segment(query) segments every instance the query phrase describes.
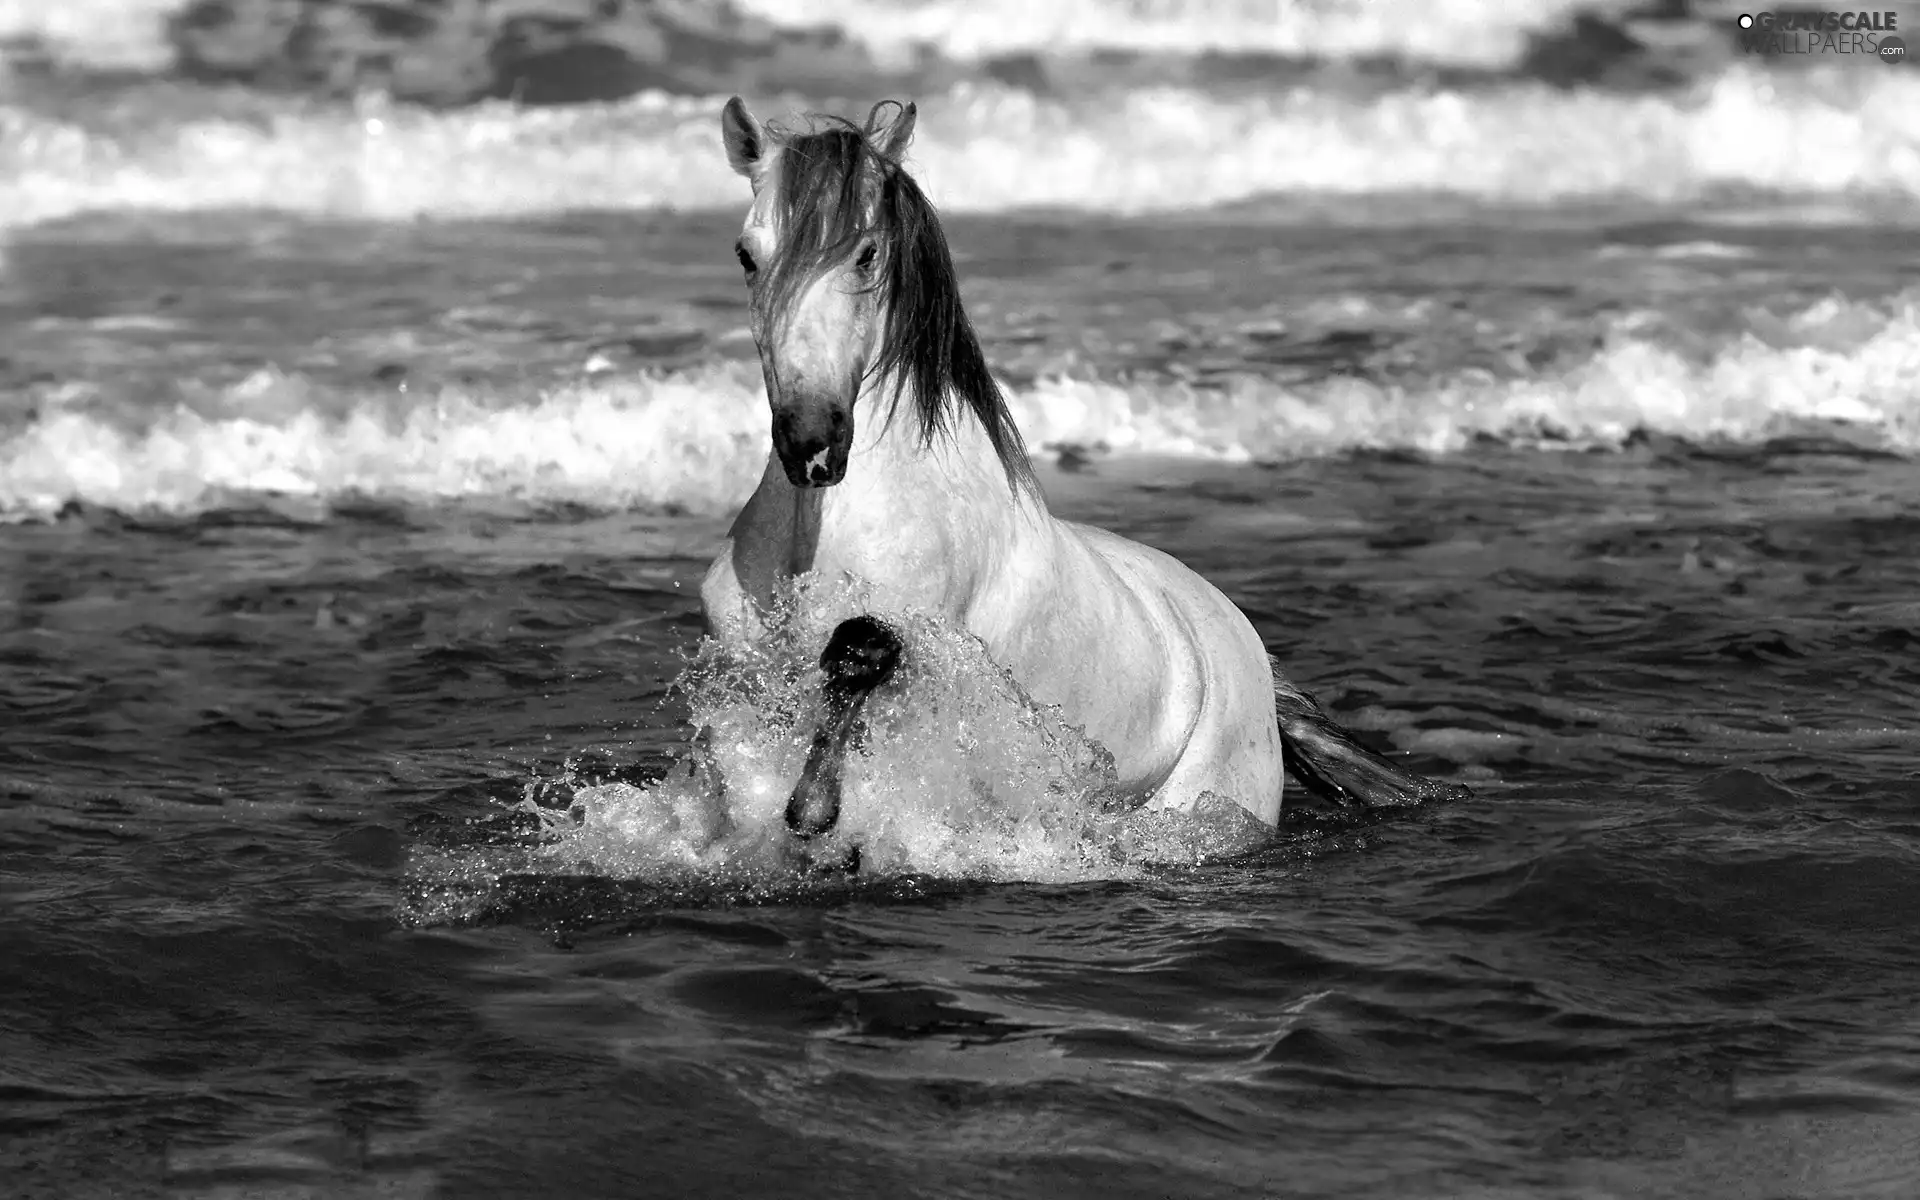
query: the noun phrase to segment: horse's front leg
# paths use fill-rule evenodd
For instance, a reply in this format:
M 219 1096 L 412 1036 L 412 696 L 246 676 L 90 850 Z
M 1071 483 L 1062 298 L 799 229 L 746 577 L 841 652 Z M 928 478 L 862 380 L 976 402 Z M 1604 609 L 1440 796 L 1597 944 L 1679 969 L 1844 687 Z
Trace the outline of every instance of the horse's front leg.
M 764 634 L 765 621 L 760 603 L 742 578 L 737 566 L 733 542 L 731 537 L 710 565 L 702 580 L 699 590 L 705 634 L 729 648 L 749 643 Z
M 884 623 L 864 614 L 839 623 L 820 660 L 827 677 L 822 689 L 824 713 L 800 779 L 789 799 L 785 821 L 796 836 L 804 841 L 830 831 L 838 822 L 842 800 L 842 774 L 848 749 L 865 741 L 864 707 L 871 694 L 894 675 L 902 648 L 898 634 Z M 849 872 L 858 868 L 857 847 L 837 866 Z

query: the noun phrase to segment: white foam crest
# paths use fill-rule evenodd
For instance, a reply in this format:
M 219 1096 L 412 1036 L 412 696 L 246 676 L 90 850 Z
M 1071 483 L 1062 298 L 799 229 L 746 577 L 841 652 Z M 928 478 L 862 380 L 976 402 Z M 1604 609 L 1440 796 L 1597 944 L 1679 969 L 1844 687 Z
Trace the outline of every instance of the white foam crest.
M 126 510 L 196 511 L 226 503 L 237 492 L 320 498 L 358 493 L 431 500 L 486 496 L 721 511 L 744 500 L 765 461 L 767 416 L 757 369 L 725 364 L 685 374 L 590 382 L 555 389 L 526 404 L 450 390 L 434 397 L 348 399 L 328 394 L 304 378 L 264 370 L 202 407 L 177 406 L 138 429 L 86 408 L 83 397 L 50 398 L 42 416 L 0 443 L 0 512 L 46 514 L 72 498 Z
M 265 372 L 195 408 L 182 405 L 135 429 L 77 396 L 45 398 L 40 416 L 0 438 L 0 514 L 49 515 L 71 499 L 125 510 L 200 511 L 232 502 L 235 494 L 267 492 L 320 499 L 357 493 L 436 501 L 495 496 L 606 507 L 665 506 L 721 515 L 740 504 L 757 481 L 767 453 L 766 403 L 755 365 L 730 363 L 670 374 L 581 381 L 525 401 L 451 390 L 433 396 L 377 397 L 333 394 L 300 377 Z M 1591 359 L 1562 371 L 1510 380 L 1470 371 L 1425 384 L 1386 386 L 1347 377 L 1293 386 L 1254 376 L 1230 377 L 1216 386 L 1056 377 L 1010 393 L 1018 423 L 1033 446 L 1090 448 L 1120 455 L 1189 457 L 1231 462 L 1319 456 L 1361 449 L 1461 450 L 1482 435 L 1520 444 L 1616 447 L 1640 430 L 1706 441 L 1755 442 L 1812 424 L 1844 424 L 1890 450 L 1920 452 L 1920 293 L 1909 292 L 1887 305 L 1829 299 L 1784 320 L 1755 316 L 1751 331 L 1709 355 L 1688 354 L 1621 327 Z
M 911 158 L 935 203 L 953 211 L 987 212 L 1043 205 L 1122 212 L 1188 209 L 1268 194 L 1347 195 L 1432 192 L 1529 204 L 1603 196 L 1678 201 L 1732 189 L 1848 197 L 1863 193 L 1920 200 L 1920 72 L 1860 69 L 1770 75 L 1742 65 L 1685 93 L 1630 96 L 1520 84 L 1474 92 L 1407 90 L 1366 98 L 1306 90 L 1231 99 L 1168 86 L 1097 100 L 1055 100 L 996 85 L 965 85 L 927 101 Z M 0 105 L 0 224 L 24 224 L 96 209 L 196 210 L 241 207 L 359 218 L 515 216 L 585 208 L 738 207 L 745 194 L 717 146 L 717 101 L 654 95 L 610 106 L 528 111 L 495 104 L 446 114 L 365 104 L 357 112 L 281 109 L 257 121 L 203 118 L 153 133 L 110 138 L 60 119 Z
M 1308 457 L 1360 449 L 1410 449 L 1439 454 L 1460 450 L 1482 435 L 1513 443 L 1617 447 L 1639 429 L 1693 439 L 1752 443 L 1810 422 L 1860 426 L 1888 449 L 1920 451 L 1920 298 L 1908 292 L 1891 309 L 1832 298 L 1781 322 L 1757 317 L 1754 329 L 1703 361 L 1628 332 L 1617 332 L 1596 356 L 1564 372 L 1500 381 L 1478 371 L 1420 387 L 1382 386 L 1358 379 L 1341 379 L 1305 387 L 1286 387 L 1250 377 L 1207 389 L 1185 384 L 1142 386 L 1059 379 L 1048 381 L 1020 406 L 1023 429 L 1036 443 L 1093 445 L 1122 453 L 1173 454 L 1239 461 Z
M 891 61 L 910 61 L 911 51 L 924 46 L 961 60 L 1021 52 L 1053 53 L 1107 48 L 1162 52 L 1253 52 L 1314 59 L 1396 56 L 1427 62 L 1489 66 L 1509 65 L 1525 50 L 1527 33 L 1564 26 L 1576 9 L 1606 11 L 1627 7 L 1625 0 L 1547 0 L 1521 5 L 1502 0 L 1051 0 L 1046 4 L 1027 0 L 741 0 L 743 9 L 786 26 L 834 25 Z

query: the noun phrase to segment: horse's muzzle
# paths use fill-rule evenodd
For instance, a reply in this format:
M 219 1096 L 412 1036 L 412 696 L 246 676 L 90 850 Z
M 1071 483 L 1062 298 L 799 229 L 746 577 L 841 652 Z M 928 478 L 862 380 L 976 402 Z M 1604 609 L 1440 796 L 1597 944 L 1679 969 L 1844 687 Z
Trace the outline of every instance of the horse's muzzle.
M 846 474 L 854 425 L 850 406 L 832 402 L 811 404 L 804 408 L 781 408 L 774 411 L 772 430 L 773 446 L 789 482 L 797 488 L 829 487 L 841 482 Z

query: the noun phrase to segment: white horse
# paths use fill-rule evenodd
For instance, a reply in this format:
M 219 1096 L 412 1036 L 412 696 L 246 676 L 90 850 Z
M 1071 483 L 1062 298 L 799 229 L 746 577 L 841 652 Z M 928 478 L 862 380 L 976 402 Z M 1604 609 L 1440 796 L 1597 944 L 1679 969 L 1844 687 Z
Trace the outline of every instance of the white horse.
M 1283 760 L 1312 791 L 1347 805 L 1410 804 L 1462 791 L 1406 773 L 1355 743 L 1280 675 L 1251 622 L 1225 595 L 1174 557 L 1098 528 L 1056 519 L 1040 493 L 1018 430 L 962 305 L 949 252 L 934 209 L 900 163 L 917 119 L 913 104 L 876 104 L 864 127 L 836 118 L 815 118 L 810 132 L 770 131 L 735 96 L 722 109 L 723 142 L 731 167 L 749 180 L 754 198 L 735 248 L 750 292 L 750 322 L 772 411 L 772 450 L 760 481 L 701 585 L 708 629 L 725 645 L 756 637 L 778 583 L 811 572 L 859 580 L 881 608 L 936 613 L 975 634 L 1037 701 L 1053 705 L 1113 755 L 1121 786 L 1143 804 L 1189 811 L 1208 794 L 1234 802 L 1271 827 L 1283 808 Z M 798 792 L 788 822 L 805 834 L 830 826 L 838 806 L 807 820 Z

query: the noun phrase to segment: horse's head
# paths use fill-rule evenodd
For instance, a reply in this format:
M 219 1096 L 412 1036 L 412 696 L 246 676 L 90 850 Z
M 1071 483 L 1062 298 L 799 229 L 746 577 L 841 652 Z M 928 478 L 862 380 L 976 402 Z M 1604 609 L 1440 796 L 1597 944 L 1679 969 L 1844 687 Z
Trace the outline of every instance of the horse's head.
M 845 478 L 854 431 L 854 406 L 865 382 L 887 359 L 888 307 L 903 255 L 898 215 L 899 159 L 912 135 L 916 114 L 913 104 L 876 104 L 864 127 L 841 121 L 807 134 L 773 137 L 736 96 L 722 110 L 723 139 L 731 167 L 751 182 L 754 198 L 735 249 L 751 290 L 750 321 L 772 410 L 772 442 L 788 479 L 795 487 L 829 487 Z

